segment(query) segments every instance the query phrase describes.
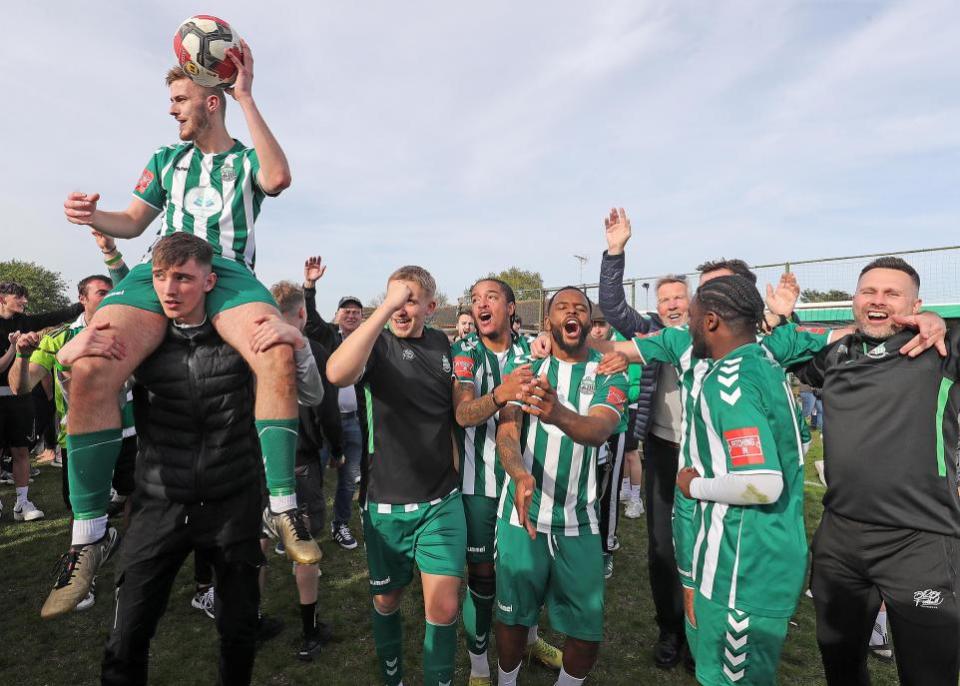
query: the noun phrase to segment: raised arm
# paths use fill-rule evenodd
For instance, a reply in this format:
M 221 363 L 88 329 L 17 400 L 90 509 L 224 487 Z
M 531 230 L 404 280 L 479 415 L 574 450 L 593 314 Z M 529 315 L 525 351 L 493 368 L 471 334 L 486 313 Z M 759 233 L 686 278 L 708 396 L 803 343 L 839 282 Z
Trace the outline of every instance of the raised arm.
M 368 319 L 361 324 L 350 336 L 346 338 L 331 356 L 327 366 L 327 375 L 330 382 L 339 387 L 355 384 L 361 376 L 378 337 L 393 313 L 405 303 L 412 295 L 410 288 L 401 281 L 391 281 L 388 285 L 385 298 Z
M 604 220 L 608 248 L 602 256 L 599 287 L 599 304 L 610 324 L 627 339 L 638 333 L 650 333 L 663 327 L 657 320 L 643 316 L 627 304 L 623 284 L 625 258 L 624 249 L 632 233 L 630 222 L 624 210 L 614 208 Z
M 333 326 L 325 321 L 319 313 L 316 306 L 316 282 L 322 278 L 326 269 L 320 256 L 313 256 L 306 260 L 304 266 L 304 280 L 303 284 L 304 304 L 307 320 L 304 332 L 308 337 L 317 341 L 329 351 L 336 347 L 335 332 Z
M 121 211 L 104 211 L 97 208 L 100 197 L 99 193 L 88 194 L 79 192 L 71 192 L 64 203 L 64 210 L 67 220 L 74 224 L 90 226 L 99 232 L 108 236 L 127 239 L 139 236 L 156 217 L 160 211 L 135 196 L 126 209 Z
M 257 183 L 267 195 L 277 195 L 291 185 L 291 173 L 285 154 L 262 116 L 252 96 L 252 88 L 254 60 L 249 45 L 241 39 L 242 53 L 239 57 L 234 51 L 226 53 L 237 67 L 237 77 L 233 87 L 226 90 L 237 102 L 243 112 L 260 165 L 257 175 Z
M 65 323 L 75 319 L 83 312 L 83 307 L 79 302 L 64 308 L 39 314 L 29 315 L 24 315 L 19 322 L 19 330 L 23 333 L 38 331 L 45 328 Z
M 114 288 L 128 274 L 130 270 L 123 259 L 122 255 L 117 248 L 115 239 L 100 232 L 92 228 L 91 233 L 95 241 L 103 256 L 104 262 L 108 269 L 110 278 L 113 282 Z

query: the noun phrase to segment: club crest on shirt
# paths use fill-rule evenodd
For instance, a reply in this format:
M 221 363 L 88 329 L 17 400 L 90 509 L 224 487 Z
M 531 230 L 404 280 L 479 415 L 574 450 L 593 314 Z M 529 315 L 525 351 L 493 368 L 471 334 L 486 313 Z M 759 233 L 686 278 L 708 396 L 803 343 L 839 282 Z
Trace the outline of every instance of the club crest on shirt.
M 231 183 L 237 179 L 237 173 L 232 165 L 224 165 L 221 170 L 221 179 L 223 183 Z
M 191 188 L 185 195 L 183 209 L 195 217 L 205 218 L 219 213 L 222 209 L 223 204 L 221 194 L 215 189 L 208 186 Z
M 887 355 L 887 351 L 884 343 L 881 343 L 875 347 L 867 352 L 867 356 L 873 359 L 881 359 Z
M 442 357 L 442 368 L 445 373 L 451 373 L 452 369 L 450 361 L 447 355 L 445 353 Z
M 582 380 L 579 389 L 579 393 L 582 395 L 593 395 L 595 391 L 595 377 L 591 376 L 585 376 Z
M 404 348 L 401 355 L 402 359 L 406 361 L 410 361 L 414 360 L 415 356 L 414 352 L 410 349 Z

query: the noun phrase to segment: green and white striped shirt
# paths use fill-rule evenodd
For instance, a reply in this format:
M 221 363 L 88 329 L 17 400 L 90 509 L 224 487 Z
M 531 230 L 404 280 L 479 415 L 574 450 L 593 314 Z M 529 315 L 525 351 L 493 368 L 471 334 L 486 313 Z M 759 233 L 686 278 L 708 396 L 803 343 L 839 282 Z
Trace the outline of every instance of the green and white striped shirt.
M 496 453 L 496 435 L 499 413 L 496 413 L 482 425 L 464 428 L 457 425 L 456 432 L 461 460 L 460 475 L 462 493 L 466 495 L 481 495 L 493 498 L 498 498 L 504 479 L 504 472 Z M 473 385 L 475 399 L 487 394 L 501 384 L 504 374 L 504 368 L 511 358 L 530 355 L 530 343 L 525 337 L 513 335 L 511 346 L 501 353 L 490 351 L 476 334 L 472 333 L 453 344 L 452 354 L 454 375 L 459 383 Z
M 744 506 L 696 500 L 693 517 L 695 536 L 692 562 L 696 586 L 705 598 L 733 609 L 774 617 L 789 617 L 794 612 L 806 572 L 807 544 L 803 518 L 803 456 L 801 436 L 792 393 L 782 369 L 756 342 L 737 348 L 720 360 L 707 362 L 708 368 L 702 380 L 702 391 L 693 403 L 690 425 L 690 442 L 696 442 L 697 450 L 692 453 L 693 466 L 707 479 L 734 473 L 781 473 L 784 487 L 777 501 Z
M 253 229 L 265 194 L 258 184 L 256 177 L 260 167 L 256 151 L 235 140 L 233 146 L 226 153 L 204 154 L 191 142 L 162 147 L 153 154 L 134 189 L 134 196 L 163 213 L 162 225 L 158 232 L 158 238 L 180 231 L 197 235 L 212 245 L 215 254 L 242 263 L 253 271 L 255 263 L 255 244 Z
M 677 370 L 682 408 L 680 452 L 680 468 L 694 466 L 694 457 L 700 448 L 696 434 L 691 432 L 691 420 L 695 404 L 702 389 L 703 380 L 710 368 L 709 361 L 693 357 L 692 340 L 688 326 L 665 328 L 653 336 L 633 339 L 643 363 L 654 361 L 670 364 Z M 786 367 L 809 360 L 828 343 L 830 332 L 825 329 L 803 329 L 791 324 L 775 327 L 772 333 L 759 339 L 761 347 L 771 359 Z M 693 587 L 693 554 L 694 538 L 693 525 L 694 503 L 677 490 L 674 505 L 674 535 L 676 560 L 682 583 L 689 587 Z
M 598 534 L 596 466 L 597 448 L 576 443 L 558 427 L 540 422 L 538 417 L 524 413 L 520 441 L 520 447 L 524 464 L 533 476 L 536 484 L 528 514 L 538 531 L 549 534 L 575 536 L 589 533 Z M 521 364 L 532 363 L 532 370 L 535 376 L 545 375 L 565 407 L 586 416 L 593 407 L 602 406 L 622 419 L 627 402 L 628 382 L 626 375 L 621 373 L 608 376 L 597 374 L 596 369 L 603 355 L 591 349 L 587 361 L 578 363 L 564 362 L 552 357 L 536 360 L 520 357 L 512 359 L 504 370 L 505 375 Z M 515 526 L 522 526 L 514 506 L 515 484 L 507 477 L 499 508 L 499 517 Z

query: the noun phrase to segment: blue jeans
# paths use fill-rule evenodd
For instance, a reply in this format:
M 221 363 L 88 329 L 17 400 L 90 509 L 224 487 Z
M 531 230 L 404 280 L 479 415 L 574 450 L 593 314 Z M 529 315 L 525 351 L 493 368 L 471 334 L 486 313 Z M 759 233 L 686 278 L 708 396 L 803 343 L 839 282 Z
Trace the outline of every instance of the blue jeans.
M 345 463 L 337 469 L 337 483 L 333 507 L 333 525 L 350 522 L 353 497 L 356 490 L 356 480 L 360 472 L 360 462 L 362 458 L 362 444 L 361 432 L 358 418 L 354 415 L 342 415 L 343 444 Z M 329 452 L 325 446 L 324 451 L 324 459 L 329 460 Z
M 803 416 L 810 423 L 810 428 L 818 430 L 822 428 L 823 410 L 822 400 L 817 398 L 814 393 L 805 391 L 800 393 L 800 397 Z

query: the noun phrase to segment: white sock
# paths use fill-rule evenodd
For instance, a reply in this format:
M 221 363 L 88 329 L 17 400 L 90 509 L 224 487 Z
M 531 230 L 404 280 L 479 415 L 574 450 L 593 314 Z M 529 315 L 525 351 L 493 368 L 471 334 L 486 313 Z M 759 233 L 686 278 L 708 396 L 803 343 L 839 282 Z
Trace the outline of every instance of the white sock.
M 72 530 L 72 545 L 78 546 L 93 543 L 103 537 L 106 532 L 108 517 L 105 515 L 101 517 L 86 520 L 74 519 Z
M 630 489 L 629 498 L 630 502 L 640 502 L 640 489 L 638 485 L 631 485 Z
M 479 655 L 474 654 L 468 650 L 468 654 L 471 662 L 471 668 L 470 677 L 490 677 L 490 669 L 487 651 Z
M 498 662 L 498 680 L 497 682 L 498 686 L 516 686 L 518 676 L 520 669 L 520 664 L 512 672 L 505 672 Z
M 288 494 L 290 495 L 277 496 L 271 495 L 269 496 L 270 510 L 276 514 L 282 513 L 297 508 L 296 494 Z
M 16 487 L 16 507 L 18 507 L 27 500 L 28 486 L 22 487 Z
M 528 628 L 527 646 L 533 645 L 539 639 L 538 632 L 538 626 L 539 625 L 535 624 Z
M 561 666 L 561 670 L 555 685 L 556 686 L 579 686 L 584 683 L 585 678 L 577 678 L 567 674 Z

